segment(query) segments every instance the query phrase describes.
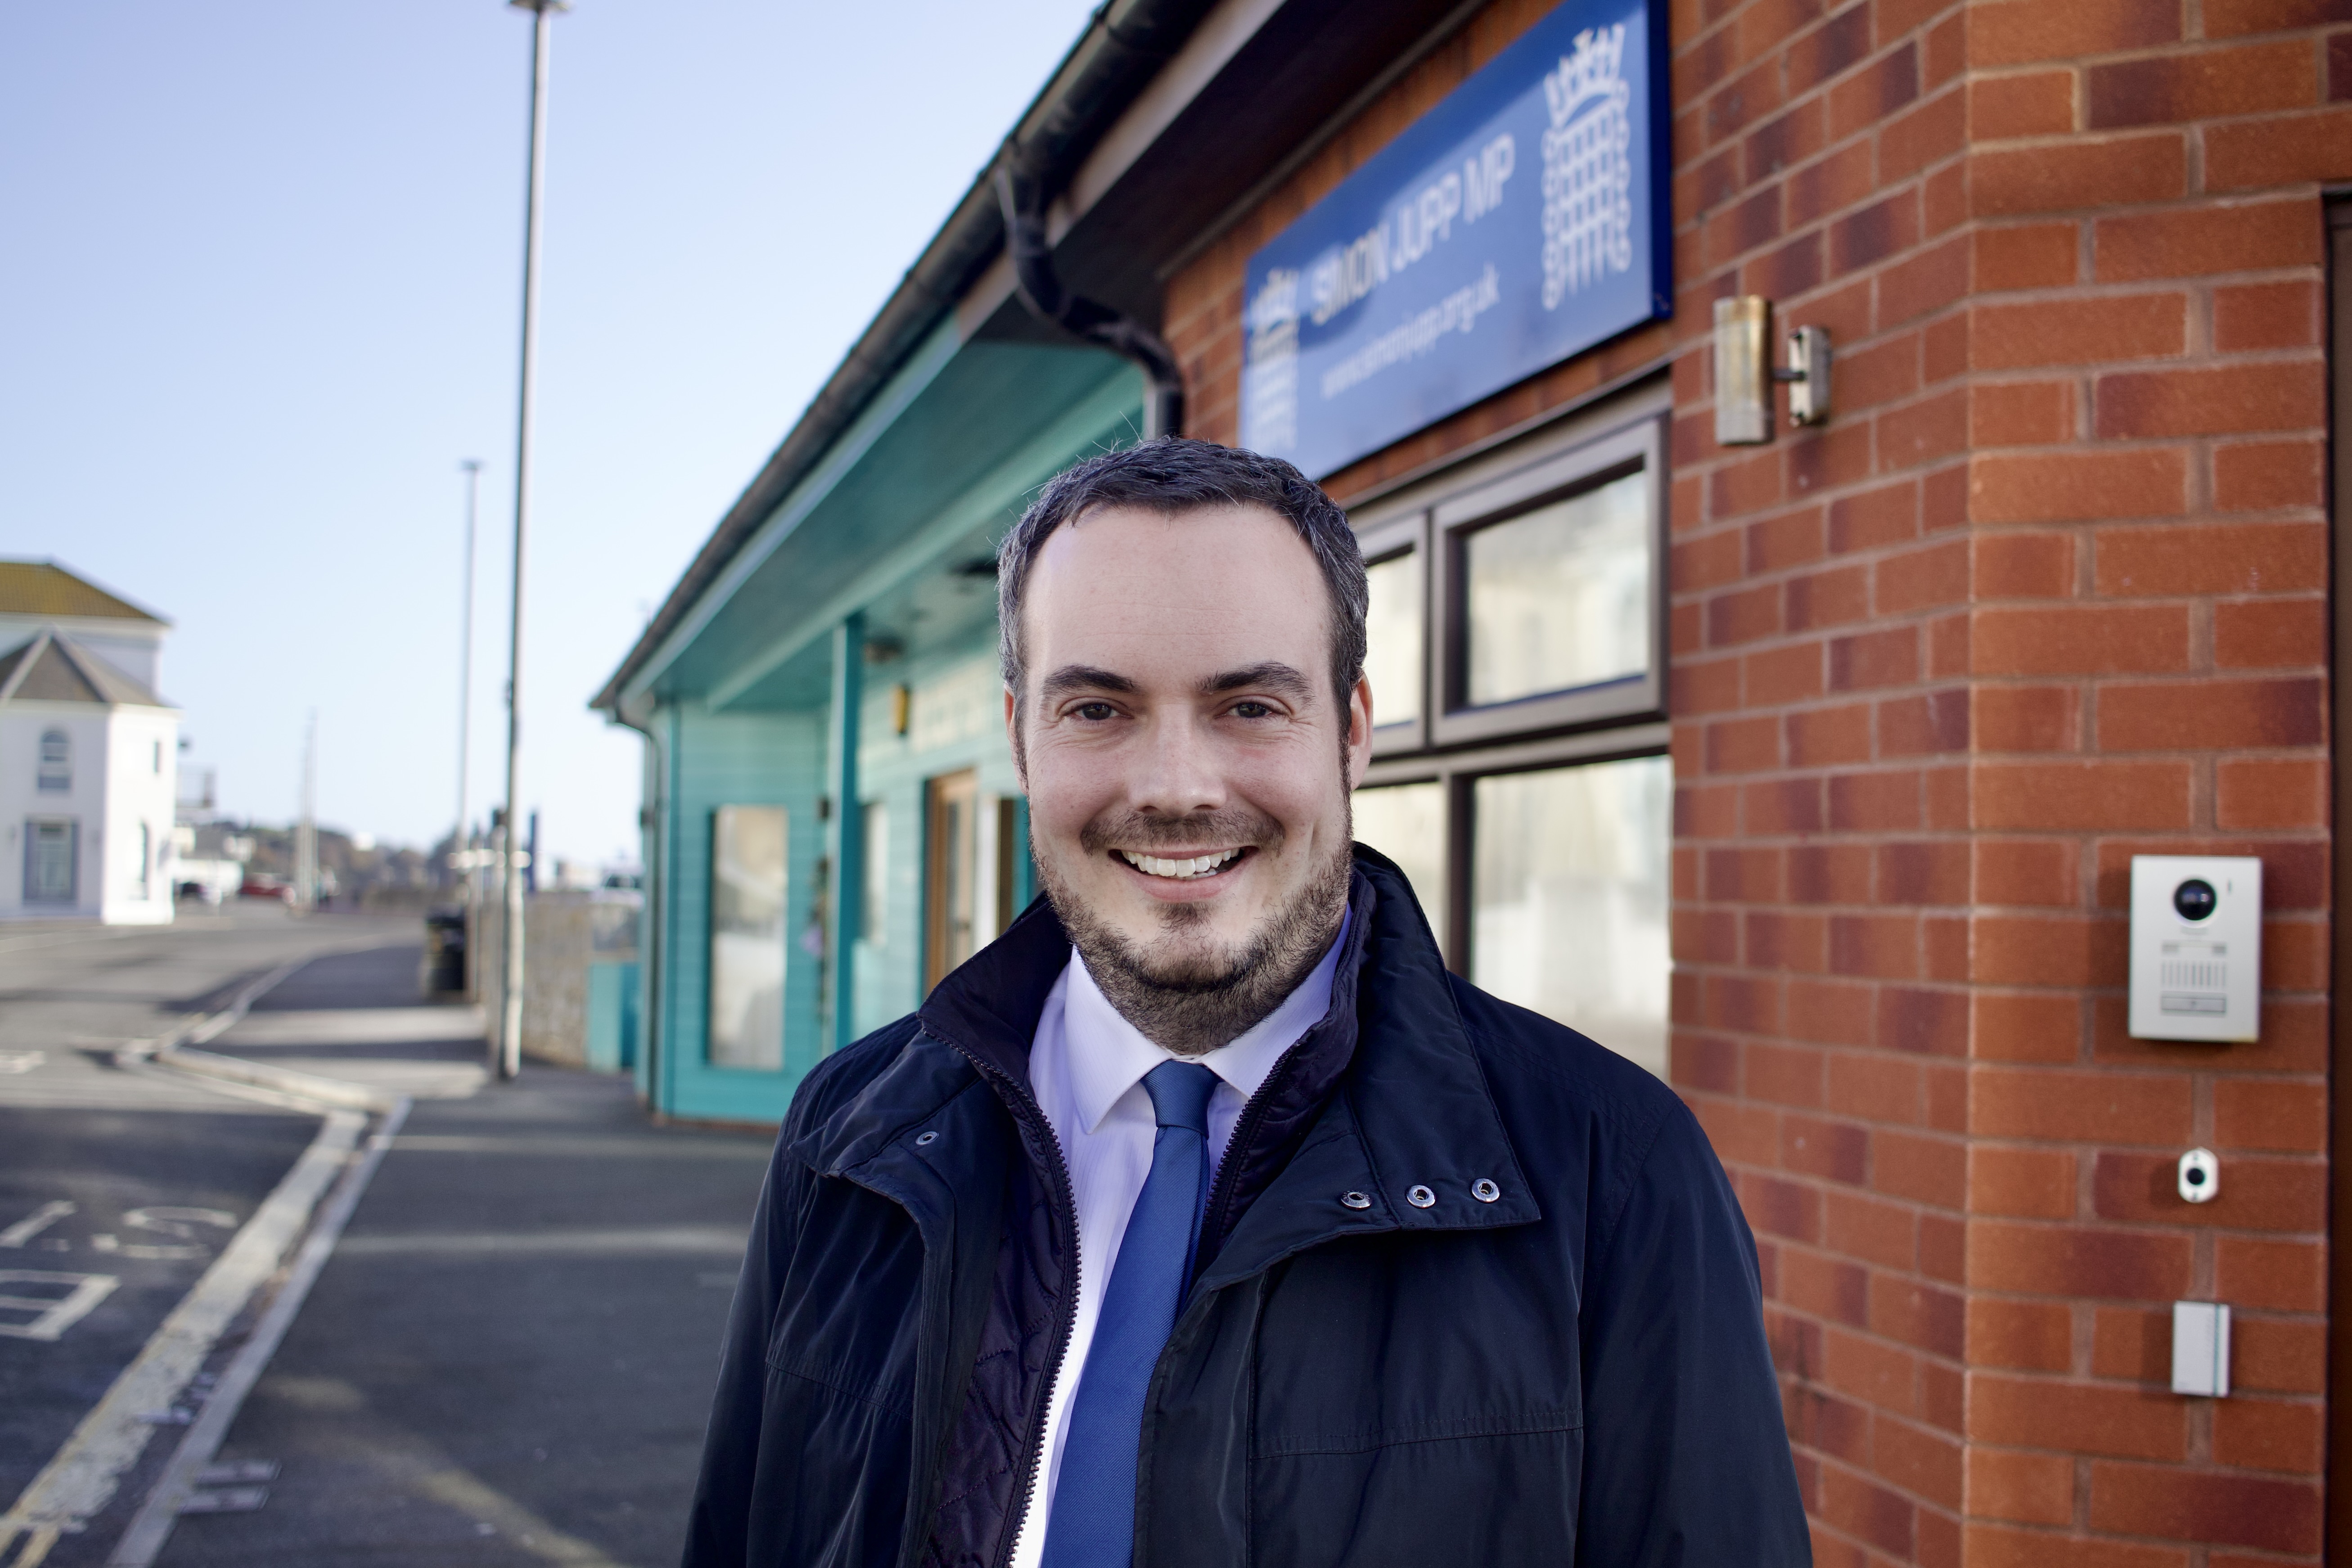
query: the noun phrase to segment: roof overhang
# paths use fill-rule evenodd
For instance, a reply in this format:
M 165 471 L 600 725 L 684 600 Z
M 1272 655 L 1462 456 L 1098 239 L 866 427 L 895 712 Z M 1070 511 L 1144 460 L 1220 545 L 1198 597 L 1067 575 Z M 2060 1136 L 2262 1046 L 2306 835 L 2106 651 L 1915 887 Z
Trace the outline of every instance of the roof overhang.
M 1232 226 L 1259 195 L 1302 162 L 1361 104 L 1457 30 L 1485 0 L 1108 0 L 1014 127 L 1001 155 L 1016 158 L 1061 193 L 1047 214 L 1056 268 L 1072 289 L 1156 325 L 1166 276 Z M 989 169 L 982 169 L 857 342 L 713 532 L 591 705 L 625 721 L 641 723 L 646 702 L 720 680 L 696 673 L 704 641 L 727 622 L 729 604 L 819 512 L 865 457 L 883 446 L 883 432 L 979 347 L 1048 350 L 1103 363 L 1109 357 L 1030 320 L 1016 298 Z M 1067 411 L 1038 403 L 1086 395 L 1076 384 L 1037 388 L 1007 387 L 1029 435 Z M 708 652 L 719 659 L 750 647 L 730 636 L 714 639 Z M 1024 433 L 1007 428 L 1005 451 L 1024 444 Z M 1111 374 L 1102 364 L 1071 382 Z

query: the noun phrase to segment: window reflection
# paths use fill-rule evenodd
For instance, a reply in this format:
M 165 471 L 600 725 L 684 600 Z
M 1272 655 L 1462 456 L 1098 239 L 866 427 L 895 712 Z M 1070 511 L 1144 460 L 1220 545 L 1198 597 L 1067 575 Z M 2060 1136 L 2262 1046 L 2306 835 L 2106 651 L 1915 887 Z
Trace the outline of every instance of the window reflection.
M 1651 630 L 1648 479 L 1639 471 L 1590 490 L 1468 533 L 1462 538 L 1467 661 L 1464 695 L 1470 706 L 1483 706 L 1642 674 L 1648 668 Z
M 1491 993 L 1565 1023 L 1664 1077 L 1666 1058 L 1669 955 L 1667 919 L 1672 763 L 1663 756 L 1480 778 L 1475 783 L 1472 981 Z
M 786 811 L 776 805 L 729 805 L 714 812 L 712 844 L 710 991 L 708 1038 L 709 1060 L 716 1065 L 773 1070 L 782 1067 L 785 949 L 783 930 L 786 892 Z
M 976 951 L 977 900 L 977 773 L 970 769 L 933 780 L 930 785 L 927 879 L 929 891 L 929 929 L 927 948 L 928 985 L 935 985 Z
M 1354 838 L 1394 860 L 1406 875 L 1443 952 L 1446 939 L 1445 786 L 1438 781 L 1360 789 L 1353 797 Z
M 1367 619 L 1368 650 L 1364 670 L 1371 684 L 1376 726 L 1410 721 L 1419 717 L 1422 710 L 1423 616 L 1421 563 L 1419 552 L 1408 551 L 1371 564 L 1368 569 L 1369 606 Z

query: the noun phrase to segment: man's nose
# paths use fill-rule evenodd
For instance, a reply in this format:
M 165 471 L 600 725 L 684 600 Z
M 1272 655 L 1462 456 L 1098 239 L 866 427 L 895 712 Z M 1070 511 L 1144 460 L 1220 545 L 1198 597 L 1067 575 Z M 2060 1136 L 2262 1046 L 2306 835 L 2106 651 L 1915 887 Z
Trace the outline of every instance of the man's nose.
M 1194 712 L 1153 712 L 1129 780 L 1129 805 L 1135 809 L 1175 816 L 1221 809 L 1226 803 L 1227 794 L 1209 727 Z

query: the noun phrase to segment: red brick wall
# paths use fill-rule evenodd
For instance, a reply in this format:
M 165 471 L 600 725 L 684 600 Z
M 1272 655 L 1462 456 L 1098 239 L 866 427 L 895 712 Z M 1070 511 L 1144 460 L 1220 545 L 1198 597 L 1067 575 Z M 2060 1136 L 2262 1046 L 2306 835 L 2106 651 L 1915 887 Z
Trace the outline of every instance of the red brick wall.
M 2327 908 L 2322 181 L 2351 175 L 2352 60 L 2352 3 L 2330 0 L 1673 0 L 1677 318 L 1547 373 L 1332 479 L 1343 499 L 1676 350 L 1672 570 L 1676 823 L 1675 1077 L 1733 1173 L 1760 1244 L 1790 1425 L 1822 1563 L 2218 1568 L 2319 1559 L 2324 1405 Z M 2132 1042 L 2123 1026 L 2128 857 L 2148 851 L 2261 855 L 2268 904 L 2262 1043 L 2200 1047 Z M 1169 288 L 1167 321 L 1193 386 L 1196 433 L 1234 439 L 1244 258 L 1545 8 L 1503 0 L 1423 64 Z M 1768 294 L 1786 322 L 1830 326 L 1838 349 L 1834 419 L 1759 449 L 1714 446 L 1706 333 L 1713 297 Z M 2236 1309 L 2234 1397 L 2189 1401 L 2168 1393 L 2169 1302 L 2224 1299 Z M 2198 1142 L 2221 1154 L 2221 1197 L 2196 1209 L 2172 1196 L 2171 1163 Z

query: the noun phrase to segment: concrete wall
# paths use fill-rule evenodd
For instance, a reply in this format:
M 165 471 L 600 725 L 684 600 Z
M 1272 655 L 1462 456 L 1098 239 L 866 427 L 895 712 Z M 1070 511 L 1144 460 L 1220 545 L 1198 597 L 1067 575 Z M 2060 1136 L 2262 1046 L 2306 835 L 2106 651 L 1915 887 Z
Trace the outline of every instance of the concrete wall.
M 635 895 L 593 890 L 549 890 L 529 899 L 525 912 L 525 971 L 522 1052 L 531 1058 L 577 1067 L 589 1067 L 590 970 L 595 964 L 635 961 L 637 955 L 639 900 Z M 504 1003 L 504 977 L 501 907 L 494 902 L 475 908 L 469 925 L 469 952 L 475 966 L 476 992 L 494 1030 Z

